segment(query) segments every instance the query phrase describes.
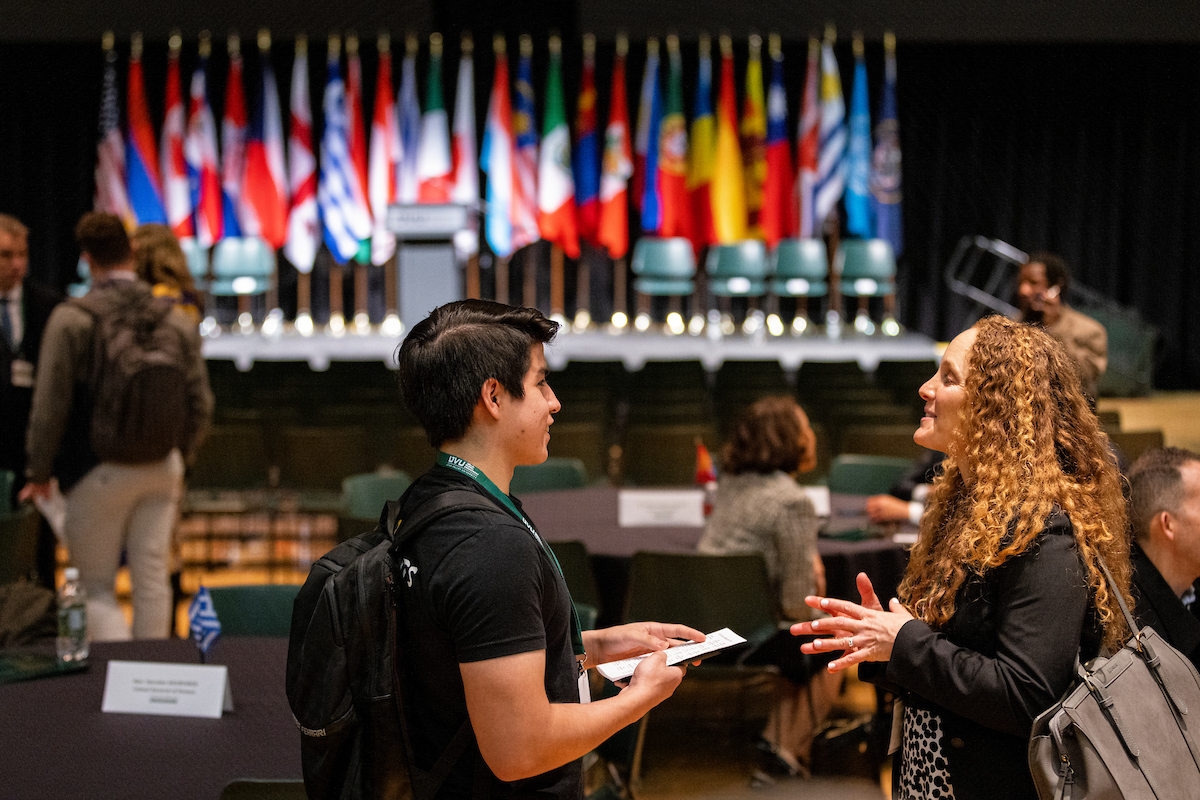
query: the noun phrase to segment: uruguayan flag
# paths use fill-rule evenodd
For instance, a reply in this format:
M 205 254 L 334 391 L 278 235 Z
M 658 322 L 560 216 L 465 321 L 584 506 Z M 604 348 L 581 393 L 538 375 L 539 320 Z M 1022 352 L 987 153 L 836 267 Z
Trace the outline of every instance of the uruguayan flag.
M 219 636 L 221 631 L 221 625 L 214 608 L 210 594 L 206 587 L 202 586 L 193 598 L 188 610 L 188 615 L 191 637 L 196 643 L 202 653 L 207 653 L 211 646 Z
M 324 240 L 337 261 L 342 264 L 357 255 L 362 241 L 370 238 L 372 231 L 372 220 L 366 211 L 367 205 L 349 153 L 348 140 L 348 120 L 344 84 L 340 76 L 338 58 L 334 50 L 328 63 L 328 80 L 324 96 L 325 125 L 322 141 L 320 177 L 318 196 L 324 231 Z
M 838 67 L 831 41 L 827 38 L 822 47 L 821 59 L 820 118 L 820 132 L 817 179 L 815 186 L 815 230 L 818 230 L 843 195 L 845 184 L 845 158 L 847 142 L 846 111 Z

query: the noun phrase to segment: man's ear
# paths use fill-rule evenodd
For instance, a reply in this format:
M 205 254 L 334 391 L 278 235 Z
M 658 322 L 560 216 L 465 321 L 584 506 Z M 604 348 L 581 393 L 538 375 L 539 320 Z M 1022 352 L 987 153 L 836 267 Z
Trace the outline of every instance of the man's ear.
M 1172 513 L 1164 510 L 1158 512 L 1151 524 L 1157 524 L 1165 538 L 1173 543 L 1176 537 L 1175 520 Z
M 479 403 L 484 412 L 494 418 L 499 419 L 500 407 L 499 398 L 504 389 L 497 379 L 493 378 L 489 378 L 482 384 L 480 392 Z

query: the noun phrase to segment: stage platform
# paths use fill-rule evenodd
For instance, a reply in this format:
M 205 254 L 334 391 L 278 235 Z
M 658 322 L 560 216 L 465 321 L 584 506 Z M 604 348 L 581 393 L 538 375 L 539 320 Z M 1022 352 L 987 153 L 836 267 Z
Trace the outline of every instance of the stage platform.
M 845 333 L 837 339 L 821 335 L 734 335 L 715 338 L 687 334 L 671 335 L 659 332 L 612 332 L 600 330 L 581 332 L 562 332 L 545 351 L 551 369 L 560 369 L 572 361 L 620 361 L 630 371 L 640 370 L 647 361 L 700 361 L 707 371 L 716 371 L 726 361 L 776 361 L 790 374 L 806 361 L 836 362 L 856 361 L 865 372 L 873 372 L 881 361 L 939 360 L 941 354 L 936 342 L 923 335 L 907 332 L 892 336 Z M 290 329 L 275 335 L 223 331 L 219 335 L 204 337 L 203 352 L 207 359 L 233 361 L 239 370 L 249 370 L 256 361 L 304 361 L 315 371 L 324 371 L 332 361 L 382 361 L 392 367 L 399 338 L 374 331 L 364 334 L 347 332 L 340 336 L 320 332 L 306 337 Z

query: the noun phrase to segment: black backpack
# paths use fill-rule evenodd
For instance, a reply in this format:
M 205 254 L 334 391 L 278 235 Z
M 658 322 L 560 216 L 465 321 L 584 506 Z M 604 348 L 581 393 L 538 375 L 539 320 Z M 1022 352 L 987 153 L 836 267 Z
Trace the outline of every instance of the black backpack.
M 187 380 L 188 343 L 182 332 L 170 324 L 171 301 L 153 297 L 146 291 L 146 302 L 113 309 L 106 308 L 90 296 L 71 300 L 73 304 L 89 313 L 94 319 L 92 364 L 90 372 L 91 410 L 90 443 L 100 461 L 136 464 L 162 460 L 176 447 L 183 448 L 188 415 Z
M 399 675 L 403 649 L 395 634 L 398 593 L 393 579 L 396 553 L 413 537 L 444 515 L 466 509 L 498 510 L 495 504 L 476 492 L 464 489 L 444 491 L 423 502 L 397 529 L 400 502 L 388 501 L 375 529 L 340 544 L 316 562 L 294 601 L 286 673 L 286 694 L 301 735 L 301 757 L 306 792 L 311 800 L 347 800 L 351 798 L 404 798 L 408 800 L 431 800 L 475 737 L 467 720 L 428 773 L 414 767 Z M 482 784 L 476 775 L 476 795 Z

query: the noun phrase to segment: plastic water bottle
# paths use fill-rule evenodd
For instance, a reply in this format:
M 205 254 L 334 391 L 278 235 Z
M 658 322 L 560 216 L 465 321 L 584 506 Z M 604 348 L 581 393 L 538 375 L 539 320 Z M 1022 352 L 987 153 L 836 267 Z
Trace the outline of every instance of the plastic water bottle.
M 64 570 L 65 581 L 58 593 L 58 613 L 57 654 L 60 662 L 69 663 L 85 661 L 88 657 L 89 649 L 87 630 L 87 618 L 85 590 L 79 581 L 79 572 L 77 568 L 69 567 Z

